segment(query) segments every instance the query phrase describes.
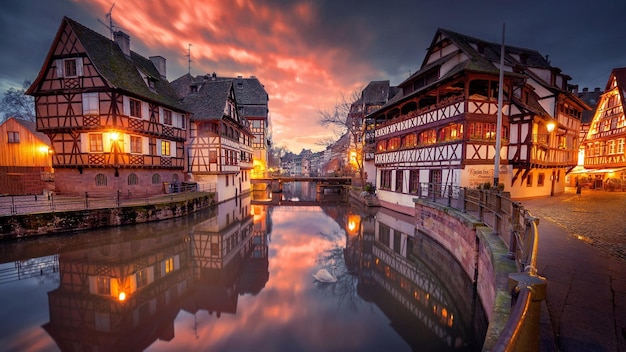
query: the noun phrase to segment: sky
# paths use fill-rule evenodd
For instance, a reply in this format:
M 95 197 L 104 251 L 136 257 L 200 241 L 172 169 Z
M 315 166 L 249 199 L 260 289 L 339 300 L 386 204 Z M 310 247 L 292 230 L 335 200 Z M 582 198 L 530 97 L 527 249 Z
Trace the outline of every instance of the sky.
M 167 59 L 167 78 L 170 82 L 189 72 L 195 76 L 214 72 L 219 76 L 256 76 L 269 94 L 269 110 L 274 146 L 284 146 L 295 154 L 304 149 L 319 151 L 326 149 L 322 142 L 334 134 L 331 128 L 320 126 L 320 112 L 330 110 L 345 97 L 351 97 L 373 80 L 388 80 L 395 86 L 419 70 L 429 45 L 439 27 L 500 44 L 505 26 L 505 44 L 539 51 L 573 80 L 569 82 L 589 89 L 604 88 L 612 68 L 626 67 L 626 47 L 623 35 L 626 31 L 626 0 L 529 0 L 525 1 L 491 0 L 212 0 L 3 0 L 0 5 L 0 90 L 2 94 L 11 87 L 21 89 L 24 80 L 35 81 L 64 15 L 104 35 L 109 36 L 107 12 L 111 11 L 114 28 L 130 35 L 131 49 L 144 57 L 159 55 Z

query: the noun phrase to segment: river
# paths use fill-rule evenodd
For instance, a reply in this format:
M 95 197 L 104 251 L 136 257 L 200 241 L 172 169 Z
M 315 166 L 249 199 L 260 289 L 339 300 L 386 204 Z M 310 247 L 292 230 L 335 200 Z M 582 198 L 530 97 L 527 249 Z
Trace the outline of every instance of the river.
M 184 218 L 1 243 L 0 279 L 0 346 L 7 351 L 272 351 L 479 351 L 488 325 L 471 282 L 455 260 L 435 243 L 416 231 L 411 218 L 381 208 L 364 209 L 343 199 L 321 199 L 314 186 L 299 183 L 285 186 L 284 193 L 270 195 L 290 201 L 288 205 L 258 205 L 247 195 Z M 321 282 L 312 275 L 324 268 L 336 278 L 336 282 Z

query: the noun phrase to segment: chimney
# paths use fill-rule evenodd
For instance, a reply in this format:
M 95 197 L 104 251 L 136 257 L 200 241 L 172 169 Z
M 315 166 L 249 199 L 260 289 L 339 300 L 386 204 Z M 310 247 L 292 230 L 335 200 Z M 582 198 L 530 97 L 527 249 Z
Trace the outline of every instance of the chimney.
M 150 56 L 149 58 L 150 60 L 156 68 L 160 75 L 162 79 L 166 79 L 166 59 L 161 56 Z
M 597 87 L 593 90 L 596 92 L 600 92 L 600 88 L 598 87 Z
M 588 92 L 588 87 L 584 87 L 583 90 L 584 93 Z
M 128 35 L 121 31 L 116 31 L 114 34 L 114 40 L 118 45 L 124 54 L 127 58 L 130 58 L 130 39 Z

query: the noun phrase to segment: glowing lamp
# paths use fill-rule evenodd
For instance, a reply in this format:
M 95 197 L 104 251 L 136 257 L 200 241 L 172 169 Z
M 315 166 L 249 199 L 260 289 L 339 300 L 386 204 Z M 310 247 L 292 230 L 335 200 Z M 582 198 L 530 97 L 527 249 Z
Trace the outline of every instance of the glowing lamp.
M 546 125 L 546 127 L 548 132 L 550 133 L 554 131 L 555 125 L 553 122 L 551 122 Z
M 118 296 L 118 299 L 120 302 L 125 301 L 126 297 L 126 296 L 125 292 L 120 292 Z
M 119 137 L 119 133 L 115 132 L 112 132 L 110 135 L 112 141 L 117 141 Z
M 49 153 L 49 147 L 47 146 L 41 146 L 40 145 L 39 150 L 42 154 L 46 154 Z

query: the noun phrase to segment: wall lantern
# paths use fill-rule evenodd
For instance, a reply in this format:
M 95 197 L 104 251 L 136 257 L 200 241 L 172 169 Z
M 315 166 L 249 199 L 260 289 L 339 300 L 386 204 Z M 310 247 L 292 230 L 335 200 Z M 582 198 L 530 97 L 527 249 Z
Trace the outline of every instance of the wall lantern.
M 551 122 L 549 122 L 546 126 L 548 132 L 551 133 L 554 131 L 555 127 L 555 123 Z

